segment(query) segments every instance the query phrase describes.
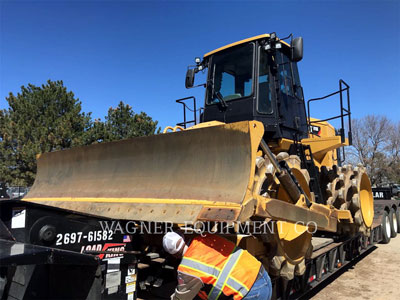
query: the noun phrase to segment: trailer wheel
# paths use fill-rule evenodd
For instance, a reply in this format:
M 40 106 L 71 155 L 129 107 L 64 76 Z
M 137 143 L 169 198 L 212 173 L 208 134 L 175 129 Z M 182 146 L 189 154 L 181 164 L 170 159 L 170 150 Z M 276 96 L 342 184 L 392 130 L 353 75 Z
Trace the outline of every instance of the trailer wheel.
M 391 236 L 391 219 L 389 214 L 385 209 L 382 218 L 382 239 L 381 243 L 386 244 L 387 244 L 390 242 Z
M 391 212 L 391 225 L 392 223 L 391 232 L 391 238 L 395 238 L 397 236 L 398 230 L 398 221 L 396 212 L 392 207 Z
M 397 233 L 400 233 L 400 207 L 398 207 L 395 213 L 397 221 Z

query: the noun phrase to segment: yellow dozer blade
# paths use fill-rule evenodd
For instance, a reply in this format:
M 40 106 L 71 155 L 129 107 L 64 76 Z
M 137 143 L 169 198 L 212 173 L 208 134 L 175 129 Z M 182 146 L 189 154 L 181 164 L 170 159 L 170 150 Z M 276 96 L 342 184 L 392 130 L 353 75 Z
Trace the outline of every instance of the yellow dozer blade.
M 72 210 L 90 214 L 118 219 L 153 221 L 166 221 L 177 223 L 200 220 L 238 220 L 244 203 L 252 197 L 251 189 L 254 179 L 256 154 L 264 131 L 263 125 L 255 120 L 229 124 L 221 124 L 209 127 L 99 144 L 42 154 L 38 159 L 38 172 L 33 186 L 24 200 Z
M 311 245 L 311 235 L 302 226 L 298 227 L 294 222 L 301 221 L 303 225 L 312 220 L 321 229 L 335 232 L 337 219 L 330 215 L 330 210 L 321 211 L 310 209 L 301 204 L 296 205 L 287 201 L 265 197 L 259 194 L 261 186 L 260 179 L 266 176 L 264 167 L 258 167 L 256 172 L 257 161 L 262 160 L 262 152 L 259 148 L 264 131 L 264 125 L 256 121 L 245 121 L 229 124 L 218 123 L 202 124 L 194 129 L 146 137 L 99 144 L 42 154 L 38 159 L 38 172 L 33 186 L 24 200 L 117 220 L 128 220 L 162 222 L 169 222 L 180 225 L 200 221 L 246 221 L 255 216 L 259 220 L 280 220 L 283 227 L 279 234 L 275 236 L 280 258 L 284 257 L 293 264 L 300 264 Z

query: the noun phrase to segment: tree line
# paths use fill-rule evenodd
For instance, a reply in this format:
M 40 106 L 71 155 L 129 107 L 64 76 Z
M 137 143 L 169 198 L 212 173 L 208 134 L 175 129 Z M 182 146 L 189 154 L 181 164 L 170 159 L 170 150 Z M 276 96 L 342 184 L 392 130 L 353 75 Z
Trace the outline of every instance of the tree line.
M 4 182 L 9 185 L 24 186 L 32 186 L 36 172 L 36 156 L 41 153 L 65 149 L 73 147 L 134 137 L 153 135 L 160 132 L 159 123 L 143 112 L 135 113 L 130 106 L 121 101 L 115 108 L 110 107 L 104 121 L 92 118 L 91 113 L 82 112 L 81 101 L 74 96 L 73 92 L 67 90 L 62 81 L 49 81 L 41 86 L 30 84 L 21 87 L 21 91 L 15 95 L 11 92 L 6 99 L 10 108 L 0 110 L 0 182 Z M 377 185 L 392 182 L 400 183 L 400 122 L 394 122 L 383 116 L 369 115 L 360 119 L 353 119 L 352 123 L 353 135 L 353 145 L 346 150 L 347 162 L 355 164 L 360 163 L 366 166 L 372 184 Z
M 11 92 L 6 99 L 10 108 L 0 110 L 0 181 L 12 186 L 29 186 L 33 184 L 36 172 L 36 156 L 41 153 L 65 149 L 73 147 L 134 137 L 153 135 L 160 132 L 159 123 L 143 112 L 135 113 L 130 105 L 120 101 L 117 107 L 109 109 L 104 121 L 92 118 L 91 113 L 82 112 L 82 103 L 72 92 L 67 90 L 62 81 L 50 81 L 40 86 L 30 84 L 21 87 L 21 91 L 15 95 Z
M 400 121 L 395 122 L 390 120 L 385 116 L 375 115 L 368 115 L 360 119 L 355 119 L 352 121 L 353 141 L 353 147 L 348 147 L 347 154 L 350 162 L 359 163 L 366 166 L 368 174 L 373 185 L 378 185 L 390 183 L 400 183 Z

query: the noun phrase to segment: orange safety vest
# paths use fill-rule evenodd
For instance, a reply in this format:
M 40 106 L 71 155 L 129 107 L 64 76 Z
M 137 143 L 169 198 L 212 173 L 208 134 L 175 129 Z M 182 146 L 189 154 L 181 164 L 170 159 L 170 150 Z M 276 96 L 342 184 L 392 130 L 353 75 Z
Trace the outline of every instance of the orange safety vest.
M 240 300 L 247 294 L 254 283 L 260 270 L 261 264 L 257 259 L 247 252 L 226 239 L 216 235 L 207 235 L 203 237 L 200 236 L 193 239 L 182 259 L 181 263 L 178 268 L 178 271 L 184 273 L 200 278 L 206 286 L 210 287 L 208 293 L 203 290 L 199 292 L 198 296 L 202 299 L 216 300 L 219 298 L 228 298 L 236 300 Z

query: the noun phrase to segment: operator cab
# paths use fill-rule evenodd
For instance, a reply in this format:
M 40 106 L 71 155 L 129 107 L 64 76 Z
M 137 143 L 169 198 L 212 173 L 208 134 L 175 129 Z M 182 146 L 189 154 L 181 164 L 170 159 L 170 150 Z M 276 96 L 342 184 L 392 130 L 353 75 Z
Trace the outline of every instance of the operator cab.
M 276 139 L 287 138 L 293 140 L 298 140 L 307 137 L 307 122 L 303 92 L 300 82 L 297 64 L 301 59 L 303 50 L 301 38 L 293 38 L 290 45 L 282 40 L 280 40 L 273 33 L 261 35 L 231 44 L 205 54 L 203 60 L 197 60 L 197 66 L 193 69 L 189 69 L 186 78 L 186 88 L 193 88 L 194 76 L 199 70 L 208 69 L 204 110 L 200 121 L 204 122 L 217 120 L 228 123 L 247 120 L 259 120 L 265 125 L 265 134 L 267 139 Z

